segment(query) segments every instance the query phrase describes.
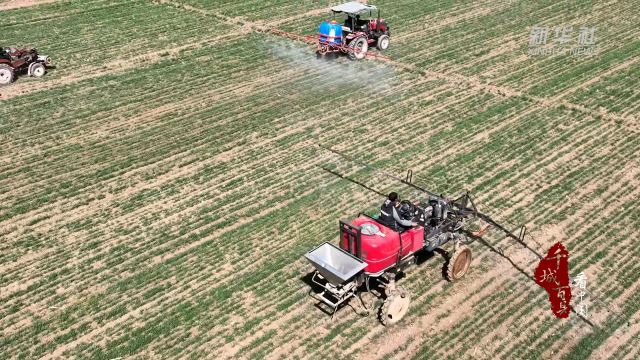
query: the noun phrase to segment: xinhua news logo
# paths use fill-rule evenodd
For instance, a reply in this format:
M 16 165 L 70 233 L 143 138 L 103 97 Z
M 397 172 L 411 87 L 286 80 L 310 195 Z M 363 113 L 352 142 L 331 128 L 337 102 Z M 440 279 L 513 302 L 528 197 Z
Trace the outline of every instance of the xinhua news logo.
M 535 56 L 569 55 L 574 56 L 589 56 L 596 55 L 598 51 L 596 43 L 597 26 L 581 26 L 576 29 L 570 25 L 564 25 L 552 27 L 535 25 L 531 28 L 529 36 L 529 44 L 528 55 Z

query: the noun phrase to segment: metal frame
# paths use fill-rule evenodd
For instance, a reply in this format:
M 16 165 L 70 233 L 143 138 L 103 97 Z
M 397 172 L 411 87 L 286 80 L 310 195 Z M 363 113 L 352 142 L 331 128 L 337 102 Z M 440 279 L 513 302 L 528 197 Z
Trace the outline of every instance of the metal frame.
M 332 284 L 316 271 L 314 271 L 311 281 L 324 289 L 320 294 L 313 293 L 312 289 L 309 295 L 316 300 L 320 301 L 332 308 L 331 319 L 333 319 L 333 317 L 337 311 L 340 305 L 344 303 L 351 298 L 356 296 L 358 287 L 358 282 L 354 280 L 346 283 L 347 284 L 337 286 Z M 368 312 L 368 309 L 360 296 L 358 296 L 364 309 Z M 337 300 L 333 301 L 326 296 L 327 293 Z M 326 281 L 324 284 L 316 280 L 316 277 Z
M 361 230 L 359 226 L 355 226 L 351 224 L 348 220 L 341 219 L 339 222 L 340 226 L 340 245 L 342 246 L 346 236 L 347 243 L 347 247 L 348 252 L 354 255 L 361 260 Z

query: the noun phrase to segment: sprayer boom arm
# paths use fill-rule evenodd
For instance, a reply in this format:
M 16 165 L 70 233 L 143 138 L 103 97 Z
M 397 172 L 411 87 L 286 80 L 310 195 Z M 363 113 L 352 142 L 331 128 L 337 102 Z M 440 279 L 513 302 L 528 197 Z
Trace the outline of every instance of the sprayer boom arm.
M 523 225 L 520 229 L 520 235 L 518 236 L 508 229 L 494 220 L 489 216 L 478 211 L 472 199 L 472 197 L 468 192 L 456 199 L 451 200 L 427 190 L 415 184 L 411 181 L 412 177 L 412 172 L 408 171 L 406 180 L 401 178 L 383 170 L 378 169 L 368 164 L 353 158 L 334 149 L 318 144 L 320 148 L 328 151 L 346 160 L 378 173 L 382 176 L 392 179 L 420 191 L 433 198 L 449 202 L 453 211 L 459 216 L 464 217 L 471 215 L 480 219 L 487 224 L 481 229 L 471 234 L 472 236 L 479 237 L 483 236 L 488 230 L 491 225 L 502 232 L 507 236 L 515 240 L 527 249 L 535 254 L 541 259 L 544 257 L 524 242 L 524 237 L 526 233 L 526 229 Z M 342 178 L 348 179 L 347 177 L 338 174 Z M 380 193 L 367 187 L 366 189 Z M 330 172 L 337 175 L 335 171 Z

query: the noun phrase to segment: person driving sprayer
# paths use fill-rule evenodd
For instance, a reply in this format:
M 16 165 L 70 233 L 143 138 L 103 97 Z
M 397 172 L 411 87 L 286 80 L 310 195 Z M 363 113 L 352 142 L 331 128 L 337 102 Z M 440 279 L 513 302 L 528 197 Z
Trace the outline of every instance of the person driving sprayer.
M 365 31 L 366 33 L 369 22 L 369 21 L 360 18 L 360 15 L 355 15 L 355 18 L 352 14 L 348 15 L 344 22 L 344 27 L 348 28 L 348 32 Z
M 380 213 L 378 220 L 380 223 L 396 231 L 402 231 L 409 227 L 413 227 L 419 225 L 411 220 L 401 218 L 398 212 L 400 206 L 400 202 L 398 199 L 398 194 L 395 192 L 391 192 L 388 197 L 381 206 Z

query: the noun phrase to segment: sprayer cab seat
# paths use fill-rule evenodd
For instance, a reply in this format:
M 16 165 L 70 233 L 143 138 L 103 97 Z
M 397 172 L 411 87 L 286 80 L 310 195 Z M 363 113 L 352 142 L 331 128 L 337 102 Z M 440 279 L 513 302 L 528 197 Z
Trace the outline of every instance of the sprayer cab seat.
M 373 5 L 363 4 L 359 2 L 352 1 L 332 7 L 331 9 L 334 14 L 344 14 L 348 17 L 344 22 L 344 27 L 349 28 L 349 31 L 367 31 L 369 24 L 369 20 L 362 20 L 360 16 L 372 18 L 379 9 Z
M 354 19 L 352 16 L 348 16 L 344 23 L 344 27 L 345 27 L 349 29 L 349 31 L 361 31 L 365 32 L 368 31 L 369 25 L 372 21 L 372 20 L 363 20 L 358 16 L 357 15 Z M 376 21 L 374 20 L 373 20 L 374 23 Z

